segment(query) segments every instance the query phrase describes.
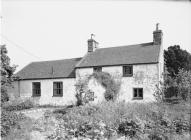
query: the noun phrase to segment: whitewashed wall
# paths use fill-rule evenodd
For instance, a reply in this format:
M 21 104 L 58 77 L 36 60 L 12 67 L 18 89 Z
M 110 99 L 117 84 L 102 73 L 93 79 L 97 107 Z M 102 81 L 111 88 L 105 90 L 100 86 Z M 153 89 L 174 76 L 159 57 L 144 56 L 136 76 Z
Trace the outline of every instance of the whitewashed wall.
M 123 72 L 123 67 L 121 66 L 112 66 L 102 67 L 102 71 L 107 72 L 113 75 L 114 76 L 121 77 L 121 88 L 120 93 L 118 98 L 119 100 L 130 101 L 135 101 L 136 103 L 136 100 L 132 100 L 133 96 L 133 88 L 143 88 L 143 100 L 139 100 L 139 102 L 146 101 L 153 101 L 154 99 L 153 93 L 154 93 L 159 80 L 159 71 L 158 64 L 143 64 L 141 65 L 133 65 L 133 76 L 131 77 L 124 77 L 122 76 Z M 78 68 L 80 69 L 76 69 L 76 74 L 78 80 L 79 77 L 83 77 L 87 75 L 91 75 L 93 72 L 93 68 Z M 89 88 L 94 90 L 95 92 L 96 87 L 93 87 L 98 85 L 94 84 L 89 84 Z M 103 92 L 103 90 L 102 89 L 102 93 L 95 93 L 96 95 L 98 94 L 102 94 Z
M 45 104 L 60 105 L 68 105 L 72 104 L 76 102 L 75 93 L 75 81 L 77 81 L 73 78 L 69 79 L 69 78 L 65 79 L 56 79 L 38 80 L 23 80 L 18 82 L 20 82 L 19 91 L 16 87 L 15 90 L 15 91 L 12 90 L 12 92 L 18 92 L 20 91 L 19 96 L 20 94 L 20 98 L 27 98 L 31 97 L 35 102 L 41 104 L 41 105 Z M 53 82 L 59 82 L 63 82 L 63 96 L 61 97 L 53 97 Z M 32 82 L 40 82 L 41 84 L 41 96 L 39 97 L 32 97 Z
M 24 80 L 17 82 L 14 83 L 14 88 L 9 91 L 9 94 L 16 95 L 16 97 L 20 96 L 20 98 L 27 98 L 31 97 L 36 102 L 40 104 L 64 105 L 74 104 L 76 102 L 75 93 L 75 84 L 79 77 L 82 77 L 93 74 L 93 68 L 79 68 L 81 69 L 76 69 L 76 79 L 74 78 L 58 79 L 36 80 Z M 156 86 L 158 84 L 159 80 L 159 71 L 163 71 L 159 68 L 159 64 L 145 64 L 143 65 L 133 65 L 133 76 L 131 77 L 124 77 L 122 76 L 123 68 L 122 66 L 114 66 L 102 67 L 102 71 L 107 72 L 121 79 L 121 86 L 120 93 L 118 97 L 118 100 L 130 101 L 136 102 L 136 100 L 132 100 L 133 96 L 133 88 L 143 88 L 143 100 L 138 100 L 138 102 L 140 102 L 153 101 L 154 99 L 153 93 L 155 92 Z M 89 81 L 88 85 L 90 89 L 94 92 L 96 97 L 97 97 L 94 101 L 94 103 L 100 102 L 105 99 L 104 98 L 104 94 L 105 90 L 100 84 L 95 81 L 95 79 L 93 79 Z M 58 81 L 62 81 L 63 83 L 63 97 L 53 97 L 53 82 L 57 82 Z M 41 97 L 32 97 L 32 82 L 41 82 Z
M 8 92 L 9 100 L 13 100 L 19 97 L 19 82 L 13 82 L 11 86 L 11 87 L 8 88 Z
M 159 79 L 162 83 L 164 79 L 163 75 L 164 77 L 163 73 L 164 75 L 164 53 L 163 46 L 162 44 L 160 48 L 159 59 Z

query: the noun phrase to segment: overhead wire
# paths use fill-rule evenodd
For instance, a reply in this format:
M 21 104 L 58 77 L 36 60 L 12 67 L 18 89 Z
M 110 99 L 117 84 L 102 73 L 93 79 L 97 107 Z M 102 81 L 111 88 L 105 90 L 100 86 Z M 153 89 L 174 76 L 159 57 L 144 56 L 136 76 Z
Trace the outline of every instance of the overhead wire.
M 2 33 L 1 36 L 3 38 L 13 45 L 21 50 L 27 54 L 36 58 L 40 60 L 41 60 L 41 58 L 35 55 L 27 50 L 23 47 L 19 45 L 4 35 Z

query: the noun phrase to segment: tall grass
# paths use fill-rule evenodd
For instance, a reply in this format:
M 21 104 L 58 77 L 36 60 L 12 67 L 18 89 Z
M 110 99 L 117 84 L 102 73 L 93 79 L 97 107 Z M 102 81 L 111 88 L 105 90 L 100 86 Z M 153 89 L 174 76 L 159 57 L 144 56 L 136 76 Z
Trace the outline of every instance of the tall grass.
M 164 104 L 148 103 L 136 103 L 114 102 L 110 102 L 103 102 L 97 105 L 93 105 L 87 104 L 83 106 L 75 107 L 71 108 L 62 115 L 57 115 L 60 121 L 62 119 L 62 124 L 65 129 L 69 132 L 71 132 L 67 134 L 77 137 L 81 136 L 85 137 L 85 136 L 89 135 L 89 131 L 94 132 L 93 136 L 99 136 L 102 132 L 105 138 L 113 137 L 113 134 L 118 135 L 124 134 L 126 136 L 136 136 L 131 134 L 134 133 L 141 138 L 145 137 L 148 139 L 157 138 L 155 137 L 162 138 L 167 138 L 173 135 L 183 135 L 189 131 L 189 117 L 184 115 L 189 113 L 188 107 L 185 107 L 185 105 L 176 106 Z M 100 130 L 95 134 L 94 130 Z

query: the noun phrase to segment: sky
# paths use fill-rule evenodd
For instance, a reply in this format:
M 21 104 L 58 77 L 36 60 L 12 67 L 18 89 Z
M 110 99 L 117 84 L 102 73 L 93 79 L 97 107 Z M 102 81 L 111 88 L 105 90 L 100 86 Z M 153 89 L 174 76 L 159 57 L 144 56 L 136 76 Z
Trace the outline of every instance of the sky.
M 1 5 L 1 44 L 6 44 L 8 51 L 8 55 L 11 59 L 11 63 L 18 65 L 17 71 L 21 69 L 28 64 L 34 61 L 43 61 L 64 59 L 80 57 L 84 56 L 87 51 L 87 41 L 90 37 L 91 33 L 95 34 L 94 39 L 99 43 L 99 48 L 144 43 L 153 41 L 153 33 L 156 23 L 160 23 L 159 27 L 163 32 L 163 46 L 165 50 L 170 46 L 177 45 L 191 53 L 191 2 L 183 1 L 184 2 L 166 1 L 127 1 L 123 0 L 117 1 L 113 0 L 97 1 L 93 0 L 89 1 L 81 0 L 80 1 L 54 0 L 2 0 Z

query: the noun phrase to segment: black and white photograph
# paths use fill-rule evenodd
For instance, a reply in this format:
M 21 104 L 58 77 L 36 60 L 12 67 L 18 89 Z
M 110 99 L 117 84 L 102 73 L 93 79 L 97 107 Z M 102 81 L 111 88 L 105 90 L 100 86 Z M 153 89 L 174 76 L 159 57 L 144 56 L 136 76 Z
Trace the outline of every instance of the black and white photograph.
M 191 140 L 191 0 L 0 0 L 0 20 L 1 82 L 1 116 L 1 140 L 7 140 Z

